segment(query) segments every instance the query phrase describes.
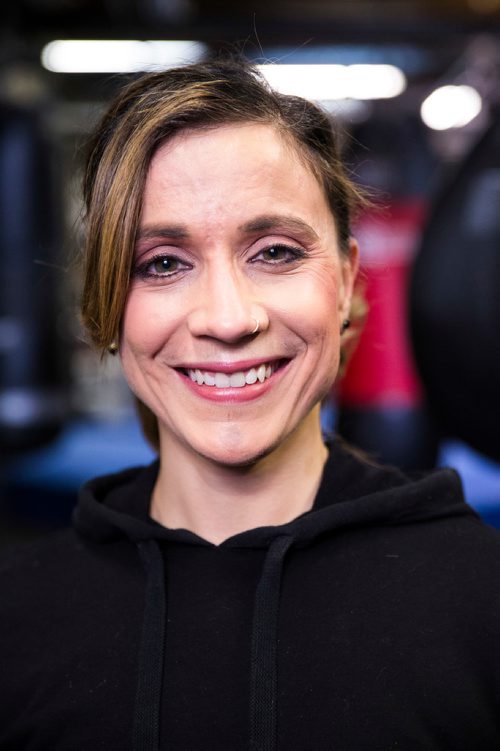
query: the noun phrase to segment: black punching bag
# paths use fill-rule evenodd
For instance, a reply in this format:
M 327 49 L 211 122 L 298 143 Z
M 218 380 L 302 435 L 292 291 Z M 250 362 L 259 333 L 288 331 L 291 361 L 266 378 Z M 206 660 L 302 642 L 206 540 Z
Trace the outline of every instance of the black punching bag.
M 0 449 L 4 457 L 7 452 L 35 447 L 52 438 L 60 427 L 63 410 L 60 365 L 58 354 L 55 254 L 55 214 L 53 200 L 53 183 L 47 144 L 42 137 L 36 117 L 22 110 L 1 108 L 0 115 Z
M 417 364 L 427 392 L 429 405 L 444 433 L 464 441 L 484 454 L 500 462 L 500 112 L 497 112 L 493 124 L 467 158 L 455 178 L 437 202 L 415 263 L 411 288 L 411 313 L 414 347 Z

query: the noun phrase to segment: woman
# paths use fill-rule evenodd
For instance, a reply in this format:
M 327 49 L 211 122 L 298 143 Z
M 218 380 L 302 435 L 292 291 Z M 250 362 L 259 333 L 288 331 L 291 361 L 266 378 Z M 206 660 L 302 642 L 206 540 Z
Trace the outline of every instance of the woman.
M 320 427 L 319 405 L 337 377 L 358 263 L 358 250 L 348 228 L 357 193 L 344 174 L 330 122 L 312 103 L 271 92 L 254 70 L 239 63 L 222 62 L 186 67 L 146 76 L 124 89 L 105 117 L 93 140 L 85 182 L 88 230 L 83 319 L 97 348 L 119 353 L 126 378 L 139 401 L 145 428 L 159 455 L 153 466 L 94 480 L 83 489 L 75 517 L 75 529 L 9 558 L 4 567 L 7 608 L 4 639 L 8 679 L 0 692 L 2 748 L 59 749 L 441 749 L 498 749 L 498 608 L 499 539 L 464 502 L 456 474 L 446 470 L 414 478 L 360 459 L 336 441 L 324 442 Z

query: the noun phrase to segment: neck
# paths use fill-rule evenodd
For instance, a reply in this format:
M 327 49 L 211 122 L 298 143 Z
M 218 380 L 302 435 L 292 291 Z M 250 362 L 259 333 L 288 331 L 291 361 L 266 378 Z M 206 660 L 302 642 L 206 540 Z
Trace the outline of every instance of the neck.
M 314 410 L 286 441 L 268 455 L 245 467 L 236 467 L 217 464 L 197 454 L 193 454 L 181 444 L 162 438 L 160 455 L 160 471 L 152 497 L 151 516 L 166 527 L 187 529 L 216 545 L 238 533 L 261 526 L 275 526 L 287 523 L 311 508 L 321 480 L 323 469 L 328 453 L 322 440 L 318 409 Z

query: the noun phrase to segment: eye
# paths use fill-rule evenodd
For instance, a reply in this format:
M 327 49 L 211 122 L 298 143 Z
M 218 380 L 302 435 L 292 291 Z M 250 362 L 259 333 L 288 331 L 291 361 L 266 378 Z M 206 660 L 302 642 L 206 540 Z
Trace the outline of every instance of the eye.
M 163 279 L 174 276 L 181 271 L 187 268 L 187 264 L 182 262 L 177 256 L 168 255 L 159 255 L 149 259 L 143 263 L 138 265 L 134 270 L 134 275 L 145 279 L 158 278 Z
M 173 273 L 178 270 L 179 264 L 178 259 L 172 256 L 161 256 L 154 259 L 147 265 L 150 271 L 156 274 L 164 275 L 168 275 Z
M 273 265 L 278 265 L 291 263 L 305 256 L 305 252 L 299 248 L 282 244 L 274 244 L 261 250 L 252 260 L 252 262 L 264 262 Z

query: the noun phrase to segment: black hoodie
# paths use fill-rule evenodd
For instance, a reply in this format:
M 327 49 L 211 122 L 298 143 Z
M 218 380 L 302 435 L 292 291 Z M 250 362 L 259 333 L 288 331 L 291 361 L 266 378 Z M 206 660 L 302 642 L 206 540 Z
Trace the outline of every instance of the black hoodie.
M 148 509 L 158 465 L 94 480 L 84 487 L 75 514 L 75 528 L 8 555 L 2 561 L 0 749 L 142 751 L 167 750 L 367 751 L 412 750 L 492 751 L 500 749 L 500 534 L 483 524 L 462 498 L 459 480 L 453 471 L 443 470 L 415 478 L 362 461 L 334 441 L 313 509 L 288 524 L 243 532 L 216 546 L 185 530 L 169 530 L 149 519 Z

